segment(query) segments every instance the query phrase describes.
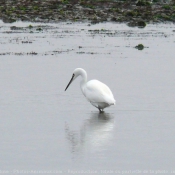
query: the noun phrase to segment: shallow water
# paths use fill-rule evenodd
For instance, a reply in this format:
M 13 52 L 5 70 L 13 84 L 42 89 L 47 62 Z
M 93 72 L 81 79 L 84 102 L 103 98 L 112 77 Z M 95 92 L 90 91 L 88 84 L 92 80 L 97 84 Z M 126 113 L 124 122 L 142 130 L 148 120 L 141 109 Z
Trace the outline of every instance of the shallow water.
M 175 98 L 174 94 L 175 86 L 175 61 L 174 57 L 175 39 L 174 24 L 149 25 L 143 29 L 128 27 L 124 24 L 115 24 L 109 23 L 90 25 L 84 23 L 32 24 L 33 28 L 29 29 L 30 23 L 23 23 L 5 24 L 1 22 L 0 35 L 0 77 L 1 81 L 0 92 L 0 139 L 1 143 L 0 152 L 0 169 L 10 174 L 25 173 L 32 174 L 36 172 L 56 174 L 84 174 L 151 174 L 161 173 L 170 174 L 175 173 L 174 163 L 175 159 Z M 116 100 L 116 105 L 106 109 L 102 115 L 85 99 L 80 90 L 78 78 L 65 93 L 64 90 L 72 75 L 73 70 L 78 67 L 82 67 L 87 71 L 89 79 L 97 79 L 107 84 L 112 91 Z M 146 48 L 141 51 L 134 48 L 139 44 L 143 44 Z M 9 28 L 14 25 L 22 28 L 15 30 Z

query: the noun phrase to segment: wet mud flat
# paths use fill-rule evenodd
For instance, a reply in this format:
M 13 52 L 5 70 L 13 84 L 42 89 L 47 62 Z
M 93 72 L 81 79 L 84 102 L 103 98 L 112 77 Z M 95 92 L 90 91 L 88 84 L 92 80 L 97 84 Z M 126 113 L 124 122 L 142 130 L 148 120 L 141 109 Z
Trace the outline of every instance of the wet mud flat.
M 0 0 L 0 18 L 5 22 L 13 22 L 18 20 L 36 22 L 50 22 L 73 21 L 89 21 L 93 23 L 104 22 L 104 21 L 125 22 L 130 23 L 130 25 L 139 25 L 143 26 L 147 24 L 144 23 L 162 22 L 169 21 L 175 21 L 175 14 L 174 16 L 175 8 L 175 4 L 174 0 L 164 1 L 155 0 L 151 1 L 144 0 L 134 1 L 129 1 L 125 0 L 121 1 L 109 0 L 87 0 L 89 1 L 81 0 L 34 0 L 12 0 Z
M 150 30 L 150 26 L 157 26 L 155 25 L 150 25 L 149 27 L 129 27 L 125 24 L 106 23 L 97 25 L 88 23 L 70 22 L 64 22 L 57 24 L 52 23 L 52 24 L 24 22 L 18 22 L 10 24 L 6 24 L 1 22 L 2 27 L 0 28 L 1 38 L 1 48 L 0 55 L 3 56 L 9 55 L 24 56 L 22 55 L 31 56 L 43 56 L 65 54 L 73 53 L 71 54 L 92 55 L 104 54 L 108 55 L 112 54 L 110 51 L 101 53 L 101 49 L 110 46 L 104 45 L 102 46 L 100 42 L 93 46 L 92 47 L 90 43 L 88 47 L 86 44 L 81 42 L 79 43 L 74 41 L 75 38 L 78 37 L 99 38 L 97 37 L 105 38 L 109 38 L 115 41 L 115 38 L 119 39 L 124 38 L 128 40 L 134 37 L 145 38 L 168 38 L 174 35 L 175 31 L 172 24 L 168 24 L 168 28 L 165 23 L 163 26 L 168 29 L 166 30 L 172 33 L 160 30 Z M 124 47 L 139 50 L 147 49 L 151 47 L 152 43 L 145 45 L 143 41 L 125 45 Z M 37 49 L 37 44 L 44 42 L 44 48 Z M 116 45 L 111 47 L 111 50 L 114 46 L 117 52 L 119 45 L 117 41 Z M 11 49 L 3 49 L 3 48 L 8 48 L 7 45 L 12 45 Z M 54 48 L 54 42 L 56 42 L 59 47 Z M 74 26 L 78 25 L 77 29 L 70 26 Z M 72 39 L 74 46 L 70 43 Z M 67 43 L 66 37 L 70 41 Z M 124 30 L 118 26 L 124 27 Z M 67 44 L 71 46 L 67 48 Z M 106 25 L 112 26 L 111 28 Z M 62 41 L 64 44 L 61 45 Z M 22 47 L 24 49 L 22 52 Z M 50 37 L 50 40 L 47 38 Z M 115 30 L 115 26 L 117 27 Z M 27 49 L 30 48 L 30 50 Z

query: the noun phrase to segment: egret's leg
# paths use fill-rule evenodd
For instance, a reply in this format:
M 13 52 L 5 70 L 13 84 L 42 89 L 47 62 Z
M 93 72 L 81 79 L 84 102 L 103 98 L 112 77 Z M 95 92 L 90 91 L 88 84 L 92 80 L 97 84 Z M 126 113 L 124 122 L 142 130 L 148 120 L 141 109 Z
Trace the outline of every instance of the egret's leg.
M 102 108 L 101 110 L 99 107 L 99 112 L 102 113 L 104 112 Z

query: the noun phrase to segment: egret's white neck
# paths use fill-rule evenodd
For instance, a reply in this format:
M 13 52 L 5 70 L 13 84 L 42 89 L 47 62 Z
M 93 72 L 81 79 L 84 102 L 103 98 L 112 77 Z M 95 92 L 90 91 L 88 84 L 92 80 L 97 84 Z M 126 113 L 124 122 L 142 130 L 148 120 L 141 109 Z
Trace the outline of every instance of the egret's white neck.
M 87 81 L 87 75 L 86 71 L 82 70 L 80 75 L 81 75 L 82 78 L 80 82 L 80 86 L 83 93 L 83 91 L 84 87 Z

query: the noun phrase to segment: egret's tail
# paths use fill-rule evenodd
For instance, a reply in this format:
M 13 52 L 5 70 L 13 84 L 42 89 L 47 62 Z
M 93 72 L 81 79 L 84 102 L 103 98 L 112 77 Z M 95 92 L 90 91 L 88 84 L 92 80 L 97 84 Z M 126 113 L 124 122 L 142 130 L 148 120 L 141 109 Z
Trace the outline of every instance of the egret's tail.
M 109 105 L 115 105 L 115 99 L 113 102 L 109 103 Z

